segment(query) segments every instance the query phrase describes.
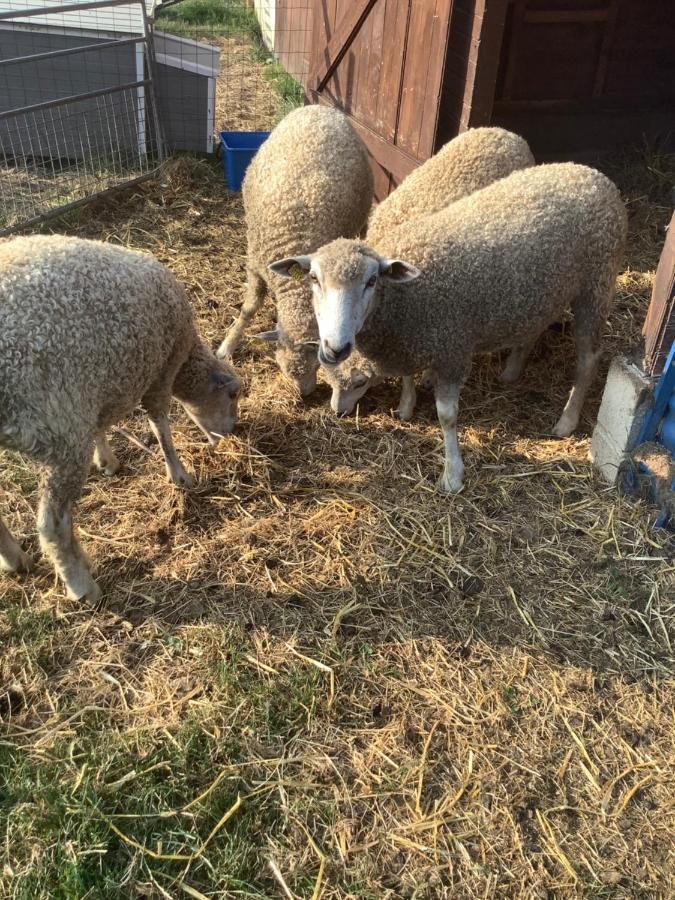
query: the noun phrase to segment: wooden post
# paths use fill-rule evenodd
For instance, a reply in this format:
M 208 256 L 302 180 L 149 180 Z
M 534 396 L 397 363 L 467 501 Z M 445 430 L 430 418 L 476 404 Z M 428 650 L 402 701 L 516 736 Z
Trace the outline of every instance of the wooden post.
M 643 329 L 645 340 L 645 369 L 648 375 L 652 376 L 661 374 L 667 356 L 675 338 L 675 213 L 670 222 L 666 239 L 656 272 L 650 305 Z
M 459 131 L 464 131 L 471 127 L 489 124 L 491 118 L 508 0 L 476 0 L 463 104 Z

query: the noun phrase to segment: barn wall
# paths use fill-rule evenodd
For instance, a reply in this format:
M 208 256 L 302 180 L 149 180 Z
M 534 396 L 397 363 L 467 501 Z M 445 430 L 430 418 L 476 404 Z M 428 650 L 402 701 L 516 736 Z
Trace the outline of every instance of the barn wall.
M 580 151 L 604 149 L 670 132 L 675 140 L 675 5 L 669 0 L 544 0 L 510 0 L 502 44 L 492 120 L 525 135 L 539 154 L 572 155 Z

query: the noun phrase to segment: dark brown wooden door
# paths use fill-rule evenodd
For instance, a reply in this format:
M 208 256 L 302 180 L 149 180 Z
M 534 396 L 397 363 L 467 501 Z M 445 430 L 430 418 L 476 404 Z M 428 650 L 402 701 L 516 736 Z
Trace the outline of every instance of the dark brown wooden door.
M 450 16 L 454 0 L 315 0 L 313 15 L 313 56 L 306 84 L 308 94 L 313 101 L 333 104 L 348 113 L 374 159 L 376 193 L 380 198 L 420 163 L 433 153 L 437 126 Z

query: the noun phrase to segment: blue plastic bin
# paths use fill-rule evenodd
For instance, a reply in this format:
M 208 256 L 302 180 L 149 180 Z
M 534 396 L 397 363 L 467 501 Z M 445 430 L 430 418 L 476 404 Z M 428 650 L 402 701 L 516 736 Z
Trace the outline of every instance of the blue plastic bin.
M 228 186 L 231 191 L 238 191 L 241 187 L 246 170 L 258 149 L 269 135 L 268 131 L 243 132 L 238 131 L 224 131 L 220 133 L 224 171 Z

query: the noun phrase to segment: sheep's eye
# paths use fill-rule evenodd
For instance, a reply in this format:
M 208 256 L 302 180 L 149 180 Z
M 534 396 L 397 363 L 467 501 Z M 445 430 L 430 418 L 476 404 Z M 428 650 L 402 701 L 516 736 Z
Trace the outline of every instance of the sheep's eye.
M 377 280 L 377 276 L 376 275 L 372 275 L 368 280 L 366 283 L 366 287 L 371 288 L 375 286 Z
M 314 283 L 318 283 L 318 277 L 314 272 L 310 272 L 309 274 L 310 280 Z

